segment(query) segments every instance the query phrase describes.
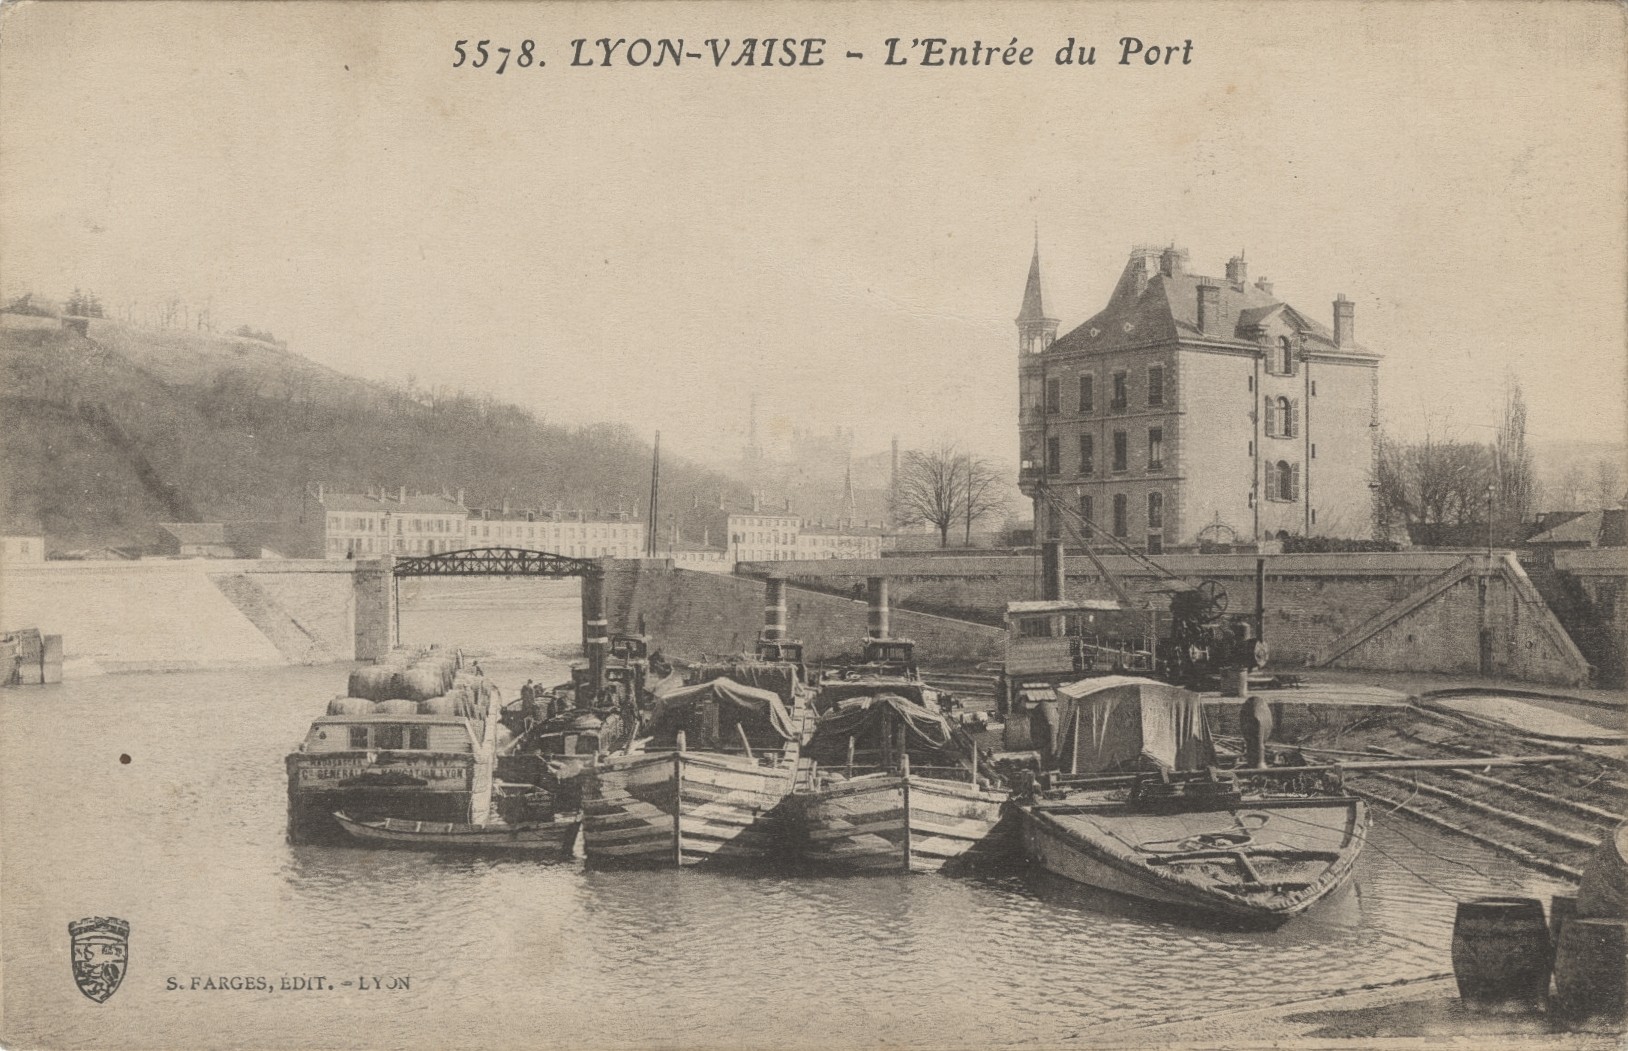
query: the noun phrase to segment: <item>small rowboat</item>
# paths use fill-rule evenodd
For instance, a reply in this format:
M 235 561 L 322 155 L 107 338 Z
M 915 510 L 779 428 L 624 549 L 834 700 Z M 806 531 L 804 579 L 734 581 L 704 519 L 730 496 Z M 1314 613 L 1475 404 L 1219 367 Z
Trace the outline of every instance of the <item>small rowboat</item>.
M 377 844 L 412 848 L 479 851 L 548 853 L 568 857 L 573 856 L 581 820 L 562 820 L 508 824 L 498 822 L 479 824 L 410 820 L 394 818 L 362 819 L 335 812 L 332 817 L 351 836 Z
M 1335 796 L 1239 798 L 1223 808 L 1159 811 L 1103 793 L 1081 792 L 1059 802 L 1040 801 L 1022 806 L 1026 852 L 1042 867 L 1064 878 L 1132 897 L 1225 918 L 1247 926 L 1276 926 L 1308 909 L 1348 880 L 1362 849 L 1368 820 L 1361 800 Z

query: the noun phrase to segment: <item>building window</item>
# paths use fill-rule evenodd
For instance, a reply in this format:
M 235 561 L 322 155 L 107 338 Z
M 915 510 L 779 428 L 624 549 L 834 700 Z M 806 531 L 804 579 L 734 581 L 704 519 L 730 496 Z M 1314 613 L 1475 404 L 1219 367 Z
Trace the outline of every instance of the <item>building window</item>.
M 1120 371 L 1114 373 L 1112 377 L 1112 396 L 1109 409 L 1116 411 L 1122 411 L 1128 406 L 1128 393 L 1127 372 Z
M 1148 494 L 1147 499 L 1147 525 L 1149 530 L 1162 530 L 1163 493 L 1155 491 Z
M 1060 475 L 1061 464 L 1060 441 L 1059 437 L 1049 437 L 1047 441 L 1047 459 L 1046 470 L 1049 475 Z
M 1312 380 L 1310 383 L 1310 390 L 1309 392 L 1311 396 L 1317 396 L 1317 390 L 1316 381 Z
M 1161 470 L 1163 466 L 1162 459 L 1162 428 L 1150 428 L 1148 432 L 1148 470 Z
M 1149 555 L 1158 555 L 1163 553 L 1162 544 L 1162 535 L 1157 533 L 1149 533 L 1147 536 L 1147 546 L 1146 550 Z
M 364 725 L 360 726 L 352 725 L 349 729 L 349 742 L 352 750 L 366 750 L 368 746 L 368 728 Z
M 1164 399 L 1163 369 L 1161 365 L 1154 365 L 1148 367 L 1147 382 L 1147 405 L 1152 406 L 1163 406 Z
M 1088 494 L 1081 494 L 1078 499 L 1079 512 L 1083 520 L 1082 535 L 1087 540 L 1092 539 L 1094 517 L 1092 496 Z
M 1094 377 L 1089 374 L 1079 376 L 1079 413 L 1088 414 L 1094 411 Z
M 1273 487 L 1276 499 L 1283 501 L 1293 501 L 1298 499 L 1299 483 L 1299 464 L 1292 465 L 1283 460 L 1276 463 L 1274 483 Z
M 1112 470 L 1116 472 L 1125 472 L 1128 468 L 1128 439 L 1126 431 L 1115 431 L 1113 437 L 1113 447 Z
M 1046 382 L 1046 413 L 1051 414 L 1061 413 L 1061 404 L 1060 380 L 1056 378 L 1049 378 Z
M 1294 437 L 1298 429 L 1298 404 L 1287 397 L 1268 398 L 1266 404 L 1266 435 L 1278 437 Z
M 1116 494 L 1113 498 L 1113 532 L 1116 537 L 1125 537 L 1128 532 L 1128 500 L 1126 494 Z
M 1094 473 L 1094 436 L 1090 434 L 1080 434 L 1079 439 L 1079 475 L 1088 477 Z
M 1296 370 L 1291 341 L 1287 336 L 1279 337 L 1278 373 L 1282 375 L 1291 376 L 1295 374 Z

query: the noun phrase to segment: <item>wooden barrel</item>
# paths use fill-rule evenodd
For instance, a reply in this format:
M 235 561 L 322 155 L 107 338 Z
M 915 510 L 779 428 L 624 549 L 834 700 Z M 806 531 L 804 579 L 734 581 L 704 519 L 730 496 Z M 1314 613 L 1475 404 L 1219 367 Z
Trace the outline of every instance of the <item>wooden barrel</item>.
M 1452 964 L 1461 999 L 1468 1002 L 1540 1001 L 1547 993 L 1551 968 L 1551 949 L 1542 904 L 1537 898 L 1489 897 L 1458 903 L 1452 941 Z
M 1628 997 L 1628 920 L 1599 918 L 1573 917 L 1565 921 L 1556 953 L 1554 972 L 1556 981 L 1554 1007 L 1563 1016 L 1577 1018 L 1601 1016 L 1621 1020 Z

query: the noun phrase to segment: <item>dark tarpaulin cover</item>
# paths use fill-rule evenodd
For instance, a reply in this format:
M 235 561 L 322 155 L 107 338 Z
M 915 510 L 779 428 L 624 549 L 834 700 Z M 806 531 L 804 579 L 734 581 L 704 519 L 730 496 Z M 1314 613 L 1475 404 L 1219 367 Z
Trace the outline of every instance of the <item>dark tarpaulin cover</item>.
M 648 732 L 654 740 L 669 741 L 676 739 L 677 731 L 684 730 L 689 734 L 688 744 L 692 747 L 730 747 L 739 743 L 734 729 L 719 729 L 717 740 L 698 739 L 695 717 L 710 706 L 717 709 L 720 718 L 710 726 L 739 724 L 753 741 L 775 736 L 784 741 L 794 739 L 796 732 L 790 715 L 778 696 L 772 692 L 739 683 L 729 678 L 719 678 L 670 692 L 659 698 L 651 715 Z
M 1058 687 L 1055 722 L 1050 729 L 1059 770 L 1091 773 L 1144 768 L 1149 764 L 1168 770 L 1197 770 L 1214 764 L 1214 747 L 1204 715 L 1202 698 L 1182 688 L 1152 680 L 1121 676 L 1104 676 Z
M 845 755 L 847 738 L 853 737 L 863 742 L 865 747 L 873 747 L 892 721 L 901 722 L 907 729 L 907 747 L 914 745 L 936 750 L 949 747 L 952 735 L 950 724 L 941 713 L 897 694 L 885 693 L 848 698 L 819 718 L 808 752 L 828 762 Z
M 785 703 L 792 703 L 800 681 L 798 670 L 791 663 L 745 660 L 700 664 L 692 675 L 697 684 L 724 678 L 739 684 L 773 692 Z
M 926 706 L 927 701 L 921 685 L 907 682 L 878 682 L 875 678 L 867 679 L 862 677 L 853 680 L 827 679 L 821 682 L 815 703 L 816 709 L 821 712 L 832 709 L 851 698 L 860 697 L 872 697 L 885 692 L 902 698 L 919 706 Z

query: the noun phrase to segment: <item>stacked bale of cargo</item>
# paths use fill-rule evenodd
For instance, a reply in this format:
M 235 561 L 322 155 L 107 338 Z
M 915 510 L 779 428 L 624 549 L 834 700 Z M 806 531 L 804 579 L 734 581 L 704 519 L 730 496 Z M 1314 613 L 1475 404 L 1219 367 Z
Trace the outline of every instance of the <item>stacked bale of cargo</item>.
M 373 713 L 387 715 L 408 715 L 417 714 L 419 710 L 419 701 L 405 698 L 393 698 L 373 703 Z
M 374 702 L 364 697 L 352 696 L 336 697 L 329 702 L 327 714 L 331 716 L 350 716 L 372 714 Z

